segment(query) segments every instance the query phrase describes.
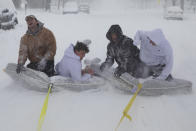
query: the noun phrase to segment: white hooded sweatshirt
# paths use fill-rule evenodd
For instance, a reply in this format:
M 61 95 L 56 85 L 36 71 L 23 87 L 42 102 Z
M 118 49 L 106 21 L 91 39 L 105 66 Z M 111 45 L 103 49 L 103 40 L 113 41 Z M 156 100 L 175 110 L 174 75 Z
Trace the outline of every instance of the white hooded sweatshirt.
M 161 64 L 161 65 L 165 64 L 165 66 L 162 72 L 159 77 L 155 78 L 157 79 L 161 79 L 165 80 L 171 72 L 172 71 L 173 63 L 173 52 L 169 42 L 166 39 L 161 29 L 154 29 L 156 30 L 149 31 L 143 32 L 145 31 L 137 31 L 136 35 L 134 37 L 134 42 L 133 44 L 137 46 L 140 45 L 140 59 L 145 63 L 148 65 L 157 65 Z M 151 39 L 156 45 L 154 47 L 150 42 Z
M 82 64 L 79 56 L 76 55 L 74 51 L 74 47 L 72 43 L 68 48 L 69 49 L 65 50 L 64 56 L 61 61 L 57 64 L 55 68 L 57 73 L 62 76 L 71 78 L 72 80 L 77 81 L 85 81 L 91 78 L 91 75 L 89 74 L 83 74 L 82 76 Z

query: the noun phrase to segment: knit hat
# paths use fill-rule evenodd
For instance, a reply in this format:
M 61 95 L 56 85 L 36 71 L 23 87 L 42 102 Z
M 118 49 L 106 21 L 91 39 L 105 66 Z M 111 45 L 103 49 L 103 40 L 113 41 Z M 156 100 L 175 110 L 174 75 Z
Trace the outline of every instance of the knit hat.
M 29 15 L 25 17 L 25 19 L 26 21 L 30 19 L 34 19 L 37 20 L 37 18 L 33 15 Z

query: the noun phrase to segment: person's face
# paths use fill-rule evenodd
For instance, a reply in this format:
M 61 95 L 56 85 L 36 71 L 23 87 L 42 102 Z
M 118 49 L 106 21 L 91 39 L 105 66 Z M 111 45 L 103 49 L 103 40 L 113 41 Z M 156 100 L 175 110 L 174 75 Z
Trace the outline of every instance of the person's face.
M 114 33 L 111 34 L 112 41 L 116 42 L 117 40 L 117 35 Z
M 37 19 L 32 18 L 28 18 L 26 21 L 28 28 L 32 29 L 37 27 L 37 23 L 39 23 L 35 20 Z
M 86 52 L 83 50 L 79 50 L 81 51 L 75 51 L 76 55 L 80 57 L 80 61 L 81 60 L 85 57 Z

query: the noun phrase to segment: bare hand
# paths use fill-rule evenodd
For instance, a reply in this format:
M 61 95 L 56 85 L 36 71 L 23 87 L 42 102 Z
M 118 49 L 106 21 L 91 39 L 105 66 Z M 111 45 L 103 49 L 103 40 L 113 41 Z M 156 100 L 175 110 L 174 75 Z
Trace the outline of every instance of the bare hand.
M 85 70 L 88 72 L 85 72 L 91 75 L 95 74 L 94 73 L 94 71 L 93 70 L 89 68 L 90 69 Z
M 87 73 L 91 75 L 95 74 L 94 73 L 94 72 L 91 68 L 87 66 L 83 71 L 83 73 Z

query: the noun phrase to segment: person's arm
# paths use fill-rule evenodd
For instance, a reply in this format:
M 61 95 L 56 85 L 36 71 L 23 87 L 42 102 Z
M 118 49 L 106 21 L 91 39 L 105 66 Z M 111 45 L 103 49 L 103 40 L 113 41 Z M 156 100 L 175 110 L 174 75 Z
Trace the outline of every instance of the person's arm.
M 171 47 L 166 48 L 168 49 L 164 49 L 166 50 L 166 54 L 167 54 L 165 57 L 166 61 L 166 65 L 160 75 L 161 76 L 159 76 L 155 79 L 159 79 L 164 80 L 168 77 L 172 70 L 173 64 L 173 52 L 171 48 Z
M 132 43 L 136 46 L 137 46 L 141 45 L 142 41 L 142 39 L 143 39 L 145 35 L 144 35 L 143 31 L 138 30 L 135 35 L 134 38 L 134 42 Z
M 86 73 L 82 75 L 82 67 L 81 63 L 76 63 L 71 65 L 73 66 L 70 68 L 70 73 L 72 80 L 79 81 L 85 81 L 91 78 L 91 75 Z
M 93 75 L 94 73 L 94 71 L 88 66 L 86 66 L 85 69 L 82 70 L 82 75 L 87 73 L 88 74 Z
M 114 63 L 114 59 L 112 46 L 111 48 L 109 44 L 107 47 L 107 56 L 105 60 L 106 61 L 102 63 L 100 67 L 100 68 L 102 71 L 106 68 L 110 68 Z
M 20 46 L 19 50 L 18 63 L 20 65 L 24 65 L 27 59 L 28 55 L 28 48 L 25 42 L 25 38 L 23 36 L 20 41 Z
M 48 60 L 53 60 L 56 53 L 56 41 L 54 36 L 52 32 L 51 31 L 46 29 L 47 31 L 45 36 L 47 37 L 48 41 L 45 41 L 48 43 L 46 49 L 47 47 L 47 51 L 44 56 L 40 61 L 38 65 L 38 69 L 43 70 L 44 70 L 45 67 Z
M 56 53 L 56 40 L 53 34 L 49 29 L 48 31 L 47 34 L 48 32 L 47 38 L 48 36 L 47 40 L 48 38 L 48 48 L 47 46 L 48 49 L 44 57 L 44 59 L 49 60 L 53 60 L 54 57 Z

